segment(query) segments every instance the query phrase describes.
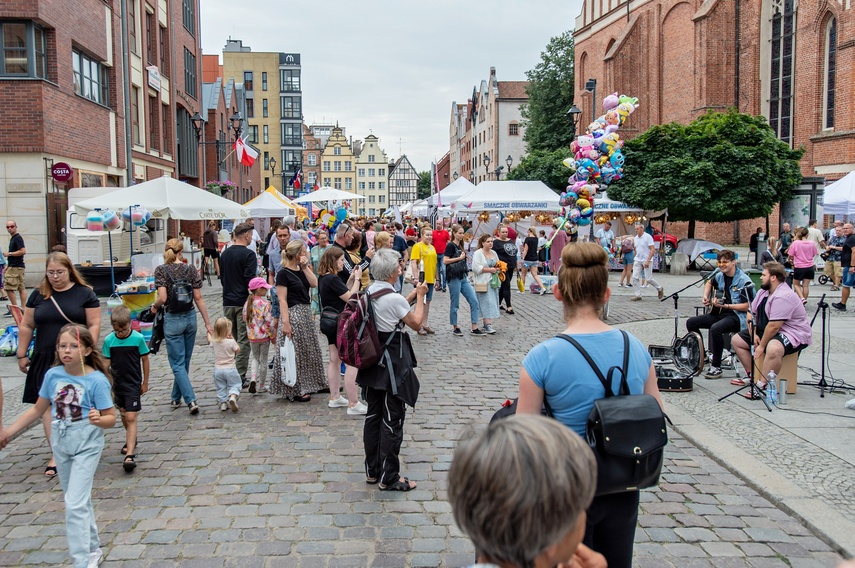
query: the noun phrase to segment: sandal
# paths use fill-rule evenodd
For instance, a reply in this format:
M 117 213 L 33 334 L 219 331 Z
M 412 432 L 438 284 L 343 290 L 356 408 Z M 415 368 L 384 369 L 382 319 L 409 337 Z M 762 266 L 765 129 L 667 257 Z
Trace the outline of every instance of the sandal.
M 311 394 L 307 394 L 302 396 L 293 398 L 293 402 L 297 402 L 301 403 L 310 402 L 311 400 Z
M 57 467 L 55 466 L 47 466 L 44 471 L 44 475 L 49 478 L 53 478 L 57 476 L 58 472 Z
M 133 454 L 127 454 L 123 462 L 123 467 L 125 471 L 129 473 L 133 471 L 136 467 L 135 458 L 136 456 Z
M 506 311 L 506 314 L 511 315 L 515 315 L 515 312 L 513 308 L 511 307 L 512 308 L 508 308 L 504 311 Z
M 127 455 L 127 444 L 128 443 L 124 444 L 121 450 L 121 454 L 125 455 L 126 453 Z M 135 439 L 135 449 L 138 443 Z
M 397 491 L 408 492 L 417 487 L 414 481 L 412 484 L 408 478 L 405 477 L 398 480 L 391 484 L 385 485 L 381 483 L 378 487 L 381 491 Z

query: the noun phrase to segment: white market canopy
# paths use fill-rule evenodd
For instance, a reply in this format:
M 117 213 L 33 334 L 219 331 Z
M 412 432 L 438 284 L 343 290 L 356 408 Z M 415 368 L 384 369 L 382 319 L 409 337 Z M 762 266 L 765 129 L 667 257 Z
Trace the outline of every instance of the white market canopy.
M 365 197 L 358 194 L 331 188 L 325 187 L 309 193 L 294 200 L 299 203 L 323 202 L 332 201 L 342 201 L 349 200 L 364 199 Z
M 839 180 L 832 183 L 825 187 L 823 205 L 823 213 L 827 215 L 855 215 L 855 171 L 848 173 L 848 174 Z
M 79 214 L 83 215 L 87 212 L 98 208 L 119 211 L 131 206 L 140 206 L 149 211 L 153 218 L 187 220 L 210 220 L 231 219 L 242 220 L 251 217 L 249 210 L 242 205 L 226 199 L 204 190 L 164 175 L 160 178 L 113 191 L 104 195 L 79 202 L 74 206 Z
M 287 214 L 289 210 L 294 210 L 295 214 L 299 215 L 306 216 L 306 209 L 294 203 L 271 186 L 259 195 L 244 204 L 244 207 L 248 209 L 251 216 L 260 218 L 267 217 L 281 217 Z
M 620 213 L 641 211 L 641 208 L 632 206 L 625 203 L 624 202 L 614 201 L 608 198 L 607 193 L 598 193 L 594 198 L 594 205 L 596 213 L 616 212 Z
M 454 200 L 450 205 L 459 213 L 464 213 L 468 211 L 517 211 L 521 210 L 542 211 L 556 211 L 560 210 L 559 201 L 559 196 L 541 181 L 528 181 L 511 180 L 507 181 L 485 181 L 480 183 L 470 192 Z
M 476 186 L 467 179 L 460 177 L 445 188 L 439 192 L 428 197 L 427 201 L 430 206 L 436 206 L 440 204 L 444 207 L 448 206 L 456 199 L 474 190 Z

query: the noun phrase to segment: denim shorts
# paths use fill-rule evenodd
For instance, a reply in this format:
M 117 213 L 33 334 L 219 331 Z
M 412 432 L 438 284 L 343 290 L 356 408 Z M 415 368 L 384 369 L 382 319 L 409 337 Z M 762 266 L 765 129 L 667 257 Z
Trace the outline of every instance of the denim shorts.
M 524 268 L 529 269 L 535 267 L 539 267 L 539 261 L 523 261 L 522 263 L 524 267 Z
M 855 286 L 855 273 L 849 271 L 849 267 L 844 266 L 842 269 L 843 271 L 842 286 L 849 288 Z

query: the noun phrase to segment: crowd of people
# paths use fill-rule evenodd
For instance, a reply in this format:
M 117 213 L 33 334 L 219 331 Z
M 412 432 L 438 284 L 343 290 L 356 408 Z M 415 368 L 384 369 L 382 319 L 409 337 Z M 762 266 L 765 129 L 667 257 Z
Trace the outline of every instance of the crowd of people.
M 639 490 L 596 495 L 596 462 L 584 442 L 586 420 L 596 401 L 606 396 L 598 377 L 622 357 L 629 395 L 651 394 L 662 407 L 653 361 L 640 340 L 609 327 L 600 317 L 600 310 L 609 300 L 609 253 L 621 252 L 625 268 L 620 280 L 634 287 L 633 299 L 641 299 L 643 280 L 663 297 L 664 289 L 652 276 L 653 240 L 639 223 L 632 238 L 617 238 L 607 223 L 592 242 L 577 242 L 576 234 L 556 225 L 549 236 L 532 228 L 519 237 L 508 222 L 473 239 L 465 224 L 344 221 L 333 230 L 300 231 L 293 216 L 274 223 L 264 240 L 249 222 L 233 226 L 230 245 L 220 252 L 215 240 L 217 225 L 209 226 L 201 242 L 221 281 L 223 316 L 212 322 L 201 293 L 201 274 L 184 260 L 182 240 L 168 239 L 161 264 L 154 272 L 156 296 L 150 312 L 163 318 L 163 339 L 173 377 L 170 406 L 200 412 L 190 372 L 200 316 L 213 353 L 212 384 L 220 411 L 238 413 L 241 393 L 274 395 L 295 403 L 306 403 L 319 393 L 328 393 L 327 407 L 363 417 L 364 481 L 384 491 L 412 491 L 417 484 L 401 473 L 400 456 L 407 405 L 414 408 L 419 396 L 416 353 L 406 327 L 420 336 L 436 334 L 429 320 L 434 293 L 449 293 L 451 334 L 463 336 L 458 320 L 461 294 L 469 306 L 470 335 L 495 335 L 495 319 L 514 313 L 511 288 L 517 273 L 523 284 L 531 273 L 534 292 L 561 303 L 567 333 L 578 345 L 553 337 L 532 348 L 521 362 L 517 415 L 465 435 L 456 451 L 448 479 L 448 493 L 456 522 L 475 545 L 478 562 L 507 566 L 630 566 L 639 505 Z M 104 446 L 104 430 L 117 423 L 116 406 L 125 430 L 123 469 L 134 472 L 142 395 L 149 389 L 149 348 L 138 332 L 132 330 L 129 310 L 117 306 L 110 315 L 112 330 L 98 350 L 102 314 L 97 297 L 63 252 L 48 255 L 43 281 L 25 302 L 20 333 L 18 364 L 27 375 L 23 400 L 34 406 L 0 434 L 0 447 L 40 415 L 52 456 L 44 474 L 58 475 L 64 491 L 69 551 L 75 566 L 97 566 L 103 558 L 91 500 L 94 473 Z M 855 275 L 850 255 L 855 242 L 852 224 L 842 224 L 826 237 L 810 226 L 769 240 L 759 292 L 737 265 L 732 250 L 718 252 L 718 270 L 704 287 L 703 300 L 710 313 L 687 320 L 689 331 L 709 330 L 712 359 L 707 378 L 719 378 L 725 335 L 734 334 L 732 345 L 748 374 L 756 357 L 765 355 L 758 383 L 781 368 L 783 358 L 810 345 L 811 333 L 805 309 L 813 268 L 806 265 L 824 247 L 845 294 L 837 309 L 844 309 Z M 336 330 L 324 326 L 324 314 L 340 314 L 362 291 L 371 299 L 372 315 L 383 351 L 380 363 L 360 369 L 342 363 Z M 6 223 L 16 251 L 26 251 L 13 223 Z M 540 279 L 541 269 L 557 278 L 551 290 Z M 788 286 L 785 262 L 793 262 L 793 287 Z M 6 293 L 24 292 L 7 278 Z M 289 378 L 286 367 L 290 356 L 297 373 Z M 325 367 L 320 342 L 326 339 L 328 362 Z M 37 329 L 32 360 L 26 350 Z M 554 421 L 539 416 L 546 405 Z M 414 286 L 405 295 L 405 274 Z

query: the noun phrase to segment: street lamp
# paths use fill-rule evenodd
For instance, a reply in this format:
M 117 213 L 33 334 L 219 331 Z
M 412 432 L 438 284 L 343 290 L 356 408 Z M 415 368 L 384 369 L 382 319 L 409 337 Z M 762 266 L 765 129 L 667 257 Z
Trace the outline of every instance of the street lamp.
M 580 115 L 581 115 L 582 111 L 577 107 L 573 104 L 566 114 L 570 124 L 573 134 L 574 139 L 576 134 Z
M 221 167 L 224 161 L 224 153 L 221 149 L 221 143 L 219 139 L 211 142 L 202 142 L 203 125 L 205 120 L 198 111 L 191 117 L 191 121 L 195 134 L 197 140 L 197 144 L 204 146 L 205 145 L 215 145 L 216 149 L 217 163 L 218 169 Z M 206 169 L 206 157 L 203 151 L 203 174 Z
M 597 111 L 597 94 L 596 90 L 597 86 L 597 80 L 592 78 L 591 78 L 586 81 L 585 90 L 592 93 L 592 121 L 593 121 Z
M 243 118 L 239 112 L 235 112 L 230 118 L 230 121 L 233 132 L 234 132 L 235 140 L 237 140 L 241 132 Z
M 508 167 L 508 173 L 510 173 L 513 160 L 512 156 L 509 154 L 506 159 L 507 169 Z
M 271 178 L 275 180 L 275 172 L 276 162 L 277 164 L 275 157 L 271 157 L 268 162 L 271 170 Z
M 459 176 L 458 172 L 454 172 L 453 174 L 453 178 L 455 181 L 457 180 Z
M 489 165 L 491 161 L 489 156 L 485 152 L 483 159 L 483 163 L 485 167 L 485 177 L 488 178 L 489 176 Z

